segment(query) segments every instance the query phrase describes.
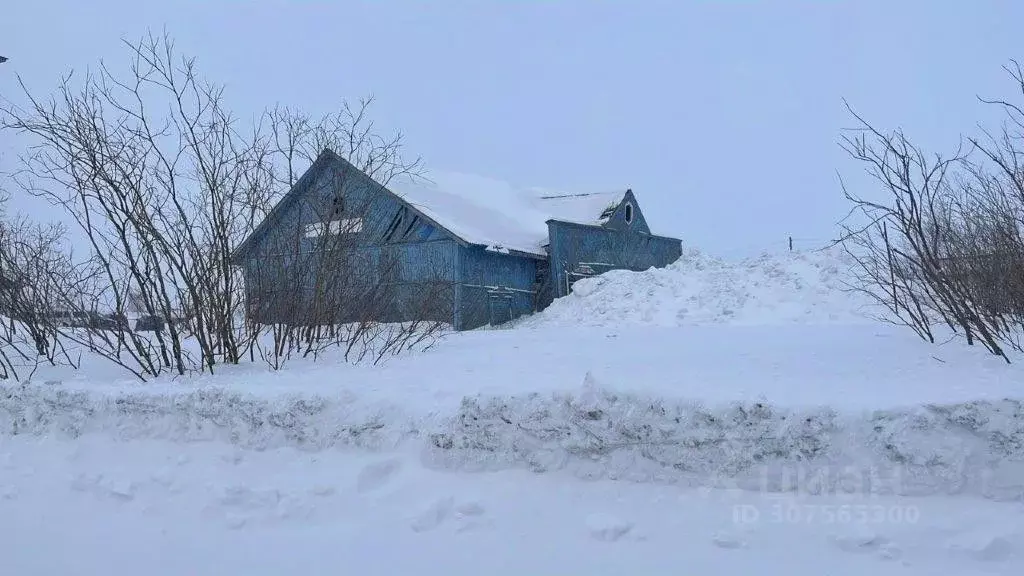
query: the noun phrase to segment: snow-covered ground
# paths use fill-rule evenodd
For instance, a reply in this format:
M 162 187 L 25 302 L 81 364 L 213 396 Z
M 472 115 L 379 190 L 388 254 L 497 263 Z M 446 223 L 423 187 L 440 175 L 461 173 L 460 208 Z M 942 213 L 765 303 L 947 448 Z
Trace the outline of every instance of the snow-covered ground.
M 216 375 L 138 384 L 90 361 L 81 372 L 41 369 L 30 383 L 0 387 L 0 558 L 11 574 L 220 574 L 337 573 L 339 569 L 364 574 L 667 574 L 717 572 L 725 574 L 1016 574 L 1024 567 L 1024 416 L 1018 367 L 957 343 L 929 347 L 900 329 L 866 320 L 862 303 L 842 289 L 843 261 L 832 253 L 784 254 L 731 264 L 690 253 L 668 270 L 612 274 L 580 283 L 576 294 L 514 327 L 453 335 L 431 349 L 375 366 L 294 362 L 278 373 L 255 365 L 228 368 Z
M 482 574 L 507 575 L 738 574 L 923 575 L 1020 573 L 1024 507 L 962 498 L 872 498 L 853 495 L 778 498 L 750 492 L 704 492 L 676 487 L 605 481 L 588 482 L 518 471 L 487 474 L 462 474 L 424 469 L 413 454 L 333 451 L 312 453 L 289 449 L 250 452 L 219 443 L 189 445 L 152 441 L 118 443 L 102 437 L 84 437 L 74 442 L 28 437 L 0 439 L 0 549 L 5 574 L 267 575 L 272 574 Z

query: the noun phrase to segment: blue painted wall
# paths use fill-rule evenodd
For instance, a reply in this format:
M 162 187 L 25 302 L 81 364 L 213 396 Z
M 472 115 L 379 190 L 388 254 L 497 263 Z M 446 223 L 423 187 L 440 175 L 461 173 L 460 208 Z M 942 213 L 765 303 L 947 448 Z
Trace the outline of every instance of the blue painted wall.
M 500 324 L 536 310 L 537 290 L 536 281 L 537 259 L 517 255 L 496 253 L 477 246 L 471 246 L 460 249 L 459 274 L 459 283 L 457 296 L 456 327 L 460 329 L 470 329 L 482 326 Z
M 677 260 L 681 254 L 681 244 L 679 240 L 628 230 L 616 230 L 602 227 L 549 221 L 549 254 L 551 274 L 552 298 L 568 295 L 573 283 L 580 278 L 596 275 L 614 269 L 623 269 L 639 271 L 654 267 L 663 267 Z

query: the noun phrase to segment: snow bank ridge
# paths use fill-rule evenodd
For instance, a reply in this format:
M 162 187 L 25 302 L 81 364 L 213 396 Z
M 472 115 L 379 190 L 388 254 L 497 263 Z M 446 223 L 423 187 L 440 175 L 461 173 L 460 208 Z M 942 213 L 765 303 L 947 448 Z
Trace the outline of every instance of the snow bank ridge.
M 1015 399 L 844 415 L 828 408 L 792 410 L 754 401 L 714 407 L 618 393 L 603 388 L 588 377 L 581 392 L 560 394 L 465 398 L 457 414 L 418 423 L 391 409 L 368 410 L 344 399 L 311 396 L 264 399 L 212 389 L 168 394 L 122 393 L 114 395 L 70 391 L 59 385 L 31 384 L 0 388 L 0 436 L 17 434 L 78 436 L 93 433 L 111 434 L 123 439 L 150 438 L 180 441 L 221 441 L 255 449 L 289 446 L 312 451 L 345 446 L 373 449 L 393 447 L 404 442 L 421 443 L 427 461 L 437 467 L 465 470 L 525 468 L 539 472 L 559 471 L 584 478 L 677 483 L 691 486 L 784 492 L 918 495 L 968 493 L 1001 500 L 1024 499 L 1024 403 Z
M 980 402 L 844 415 L 830 409 L 788 410 L 753 401 L 712 408 L 696 403 L 677 403 L 617 393 L 596 386 L 589 377 L 582 393 L 546 396 L 467 398 L 446 429 L 432 437 L 432 453 L 443 465 L 472 469 L 490 469 L 522 465 L 536 471 L 565 470 L 582 477 L 682 483 L 699 486 L 777 492 L 921 495 L 944 493 L 973 493 L 1000 500 L 1024 498 L 1024 406 L 1020 401 Z
M 126 440 L 140 438 L 180 441 L 223 441 L 254 449 L 290 446 L 314 450 L 347 445 L 370 448 L 395 444 L 409 432 L 400 415 L 383 410 L 355 412 L 349 403 L 313 395 L 291 396 L 269 400 L 213 388 L 173 394 L 126 392 L 111 395 L 69 390 L 58 384 L 23 384 L 18 386 L 0 388 L 0 434 L 61 434 L 74 438 L 86 433 L 107 433 Z

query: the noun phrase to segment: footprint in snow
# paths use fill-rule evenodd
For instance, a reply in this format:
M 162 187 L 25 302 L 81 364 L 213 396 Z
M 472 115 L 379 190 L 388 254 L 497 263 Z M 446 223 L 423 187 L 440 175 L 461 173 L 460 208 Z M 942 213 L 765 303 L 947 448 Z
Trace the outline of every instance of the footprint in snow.
M 1005 536 L 993 533 L 979 532 L 974 532 L 961 535 L 947 543 L 947 548 L 954 554 L 971 558 L 978 561 L 995 562 L 1003 561 L 1014 555 L 1015 548 L 1011 540 Z
M 320 484 L 313 487 L 310 491 L 314 496 L 325 498 L 335 495 L 337 489 L 333 486 L 325 484 Z
M 170 493 L 177 493 L 181 491 L 181 487 L 176 483 L 174 474 L 172 470 L 165 467 L 152 474 L 149 479 L 153 485 L 162 489 Z
M 492 524 L 490 520 L 485 517 L 486 511 L 483 506 L 476 502 L 466 502 L 456 506 L 454 510 L 455 519 L 459 522 L 458 532 L 465 532 L 488 527 Z
M 438 498 L 427 506 L 412 519 L 410 526 L 414 532 L 426 532 L 437 528 L 448 521 L 454 521 L 457 525 L 456 532 L 466 532 L 490 526 L 491 522 L 486 517 L 486 510 L 480 503 L 470 501 L 457 504 L 453 497 Z
M 886 538 L 877 534 L 871 530 L 863 529 L 847 534 L 841 534 L 831 535 L 831 539 L 834 545 L 846 552 L 859 553 L 876 551 L 889 542 Z
M 120 501 L 130 501 L 135 499 L 137 488 L 136 483 L 129 481 L 117 480 L 106 484 L 105 489 L 108 495 Z
M 432 530 L 436 528 L 449 518 L 455 508 L 454 498 L 449 497 L 436 500 L 420 512 L 416 516 L 412 521 L 410 526 L 414 532 L 424 532 Z
M 237 514 L 228 514 L 225 519 L 225 525 L 228 529 L 235 530 L 239 530 L 243 528 L 248 524 L 248 520 L 245 516 Z
M 282 499 L 282 493 L 276 489 L 253 489 L 247 486 L 238 485 L 225 487 L 218 499 L 219 505 L 228 508 L 247 510 L 264 510 L 276 508 Z
M 242 464 L 245 460 L 245 455 L 241 451 L 237 450 L 230 454 L 226 454 L 221 457 L 222 461 L 236 466 Z
M 586 525 L 590 535 L 593 539 L 606 542 L 612 542 L 620 540 L 630 534 L 635 526 L 632 522 L 626 521 L 606 513 L 596 513 L 588 516 L 586 520 Z
M 361 470 L 356 480 L 356 488 L 358 492 L 366 492 L 380 488 L 388 482 L 397 474 L 401 467 L 400 462 L 395 459 L 391 459 L 368 465 Z
M 71 489 L 77 492 L 87 493 L 99 497 L 104 497 L 124 502 L 134 500 L 138 487 L 135 482 L 124 480 L 109 479 L 100 474 L 80 474 L 71 480 Z
M 717 547 L 725 549 L 740 549 L 748 547 L 746 541 L 736 535 L 724 532 L 718 532 L 712 538 L 713 544 Z
M 275 489 L 255 489 L 245 486 L 230 486 L 221 490 L 215 500 L 206 507 L 207 513 L 223 517 L 229 528 L 235 529 L 255 521 L 274 523 L 282 521 L 307 520 L 315 514 L 315 506 L 306 501 L 301 495 L 292 494 Z
M 864 526 L 847 534 L 832 535 L 830 539 L 834 545 L 843 551 L 851 553 L 868 554 L 874 554 L 884 560 L 897 560 L 903 557 L 903 551 L 894 543 L 884 536 L 876 533 Z

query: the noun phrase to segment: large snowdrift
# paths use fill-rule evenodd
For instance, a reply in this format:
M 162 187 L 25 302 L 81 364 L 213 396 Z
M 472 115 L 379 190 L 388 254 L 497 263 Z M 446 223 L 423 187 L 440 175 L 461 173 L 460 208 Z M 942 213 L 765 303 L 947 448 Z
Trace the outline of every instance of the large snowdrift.
M 112 435 L 116 438 L 227 442 L 252 449 L 291 447 L 312 451 L 343 447 L 378 449 L 412 445 L 422 449 L 427 462 L 444 469 L 481 470 L 524 468 L 536 471 L 557 471 L 591 479 L 602 478 L 782 492 L 867 493 L 910 495 L 969 493 L 1002 500 L 1024 498 L 1024 405 L 1016 400 L 974 402 L 866 412 L 841 412 L 831 409 L 786 409 L 757 401 L 710 405 L 613 392 L 601 387 L 589 375 L 580 392 L 466 397 L 457 413 L 412 417 L 397 408 L 364 405 L 350 397 L 320 395 L 263 397 L 213 388 L 180 393 L 102 393 L 70 390 L 59 384 L 31 384 L 0 388 L 0 434 L 76 437 L 86 434 Z
M 523 327 L 539 327 L 555 325 L 611 326 L 630 325 L 684 326 L 714 324 L 752 325 L 798 323 L 811 324 L 868 322 L 871 314 L 877 312 L 868 306 L 866 299 L 849 289 L 850 262 L 839 249 L 771 254 L 736 262 L 729 262 L 712 257 L 694 249 L 688 249 L 678 261 L 662 269 L 651 269 L 641 272 L 613 271 L 575 283 L 572 294 L 554 302 L 546 311 L 521 322 Z

